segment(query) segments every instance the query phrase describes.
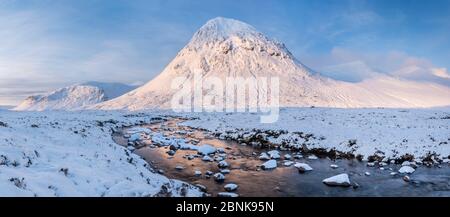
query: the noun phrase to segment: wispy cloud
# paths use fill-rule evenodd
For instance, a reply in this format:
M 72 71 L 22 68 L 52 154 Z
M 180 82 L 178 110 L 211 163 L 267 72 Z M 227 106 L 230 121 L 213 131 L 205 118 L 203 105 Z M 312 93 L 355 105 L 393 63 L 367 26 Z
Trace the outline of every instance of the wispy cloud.
M 409 80 L 435 82 L 444 85 L 450 85 L 450 76 L 446 68 L 441 67 L 434 65 L 431 61 L 426 58 L 412 56 L 404 52 L 394 50 L 381 53 L 373 53 L 353 50 L 340 47 L 335 47 L 327 54 L 306 58 L 306 62 L 323 74 L 336 79 L 345 81 L 356 82 L 375 77 L 379 75 L 387 75 Z

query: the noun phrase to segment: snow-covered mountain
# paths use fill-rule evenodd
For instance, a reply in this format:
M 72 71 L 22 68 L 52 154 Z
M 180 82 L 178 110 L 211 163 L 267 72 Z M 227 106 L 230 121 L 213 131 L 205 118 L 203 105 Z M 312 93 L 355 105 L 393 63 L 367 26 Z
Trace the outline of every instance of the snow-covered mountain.
M 350 107 L 426 107 L 450 105 L 450 88 L 434 84 L 399 80 L 391 77 L 381 76 L 357 83 L 351 83 L 339 81 L 324 77 L 312 71 L 297 60 L 282 43 L 268 38 L 248 24 L 235 20 L 218 17 L 209 21 L 197 31 L 191 40 L 177 55 L 158 76 L 143 86 L 115 99 L 96 105 L 95 108 L 106 109 L 126 109 L 135 110 L 157 108 L 170 108 L 172 97 L 177 90 L 171 88 L 172 79 L 182 76 L 189 78 L 184 81 L 189 83 L 195 72 L 200 71 L 204 78 L 217 77 L 224 81 L 226 77 L 278 77 L 280 81 L 280 106 L 295 106 Z M 266 89 L 258 89 L 258 95 L 262 91 Z
M 135 86 L 131 86 L 119 83 L 85 82 L 87 83 L 77 84 L 62 88 L 40 95 L 36 95 L 26 98 L 23 102 L 13 109 L 17 111 L 32 111 L 55 110 L 73 110 L 82 108 L 89 105 L 92 105 L 109 100 L 117 97 L 136 88 Z

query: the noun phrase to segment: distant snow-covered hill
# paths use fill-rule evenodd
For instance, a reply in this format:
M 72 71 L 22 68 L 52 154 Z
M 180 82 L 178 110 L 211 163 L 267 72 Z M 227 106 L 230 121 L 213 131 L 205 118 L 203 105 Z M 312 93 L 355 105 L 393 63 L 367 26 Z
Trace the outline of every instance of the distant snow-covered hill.
M 95 104 L 109 100 L 117 97 L 136 88 L 136 87 L 118 83 L 85 82 L 87 83 L 77 84 L 66 87 L 40 95 L 36 95 L 26 98 L 23 102 L 13 109 L 17 111 L 32 111 L 55 110 L 73 110 L 82 108 L 86 106 Z
M 334 107 L 348 108 L 363 107 L 429 107 L 450 105 L 450 88 L 437 84 L 406 81 L 382 75 L 356 83 L 343 82 L 324 77 L 314 72 L 297 60 L 282 43 L 268 38 L 251 26 L 247 24 L 236 20 L 223 18 L 216 18 L 209 21 L 197 31 L 191 40 L 178 54 L 158 76 L 146 84 L 120 97 L 92 106 L 97 109 L 123 109 L 136 110 L 158 108 L 170 108 L 172 96 L 179 90 L 171 89 L 171 84 L 175 78 L 182 76 L 187 78 L 184 82 L 191 82 L 195 72 L 200 71 L 204 78 L 216 77 L 224 81 L 228 77 L 278 77 L 280 81 L 280 105 L 288 107 L 307 106 Z M 258 94 L 268 90 L 263 88 L 258 88 Z

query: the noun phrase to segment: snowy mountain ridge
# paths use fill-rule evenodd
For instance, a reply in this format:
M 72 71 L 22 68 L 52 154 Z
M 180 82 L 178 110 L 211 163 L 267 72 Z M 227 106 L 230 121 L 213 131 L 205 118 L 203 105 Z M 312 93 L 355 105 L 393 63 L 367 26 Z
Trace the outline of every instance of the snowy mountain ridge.
M 55 110 L 73 110 L 80 109 L 86 106 L 95 104 L 109 100 L 117 97 L 135 88 L 135 87 L 117 83 L 88 82 L 84 83 L 67 86 L 41 95 L 36 95 L 26 98 L 23 102 L 13 109 L 17 111 L 32 111 Z
M 351 83 L 333 80 L 315 73 L 295 58 L 283 44 L 268 38 L 251 26 L 240 21 L 223 18 L 216 18 L 209 21 L 196 32 L 191 40 L 177 55 L 158 76 L 141 87 L 115 99 L 94 106 L 95 109 L 106 109 L 110 110 L 119 109 L 137 110 L 159 108 L 170 108 L 171 99 L 177 90 L 171 89 L 170 85 L 174 78 L 182 76 L 187 78 L 185 82 L 190 82 L 195 71 L 200 71 L 204 78 L 215 77 L 220 78 L 223 82 L 228 77 L 278 77 L 280 81 L 280 105 L 287 107 L 297 107 L 312 106 L 350 108 L 373 107 L 429 107 L 450 105 L 450 88 L 439 85 L 400 80 L 386 76 L 378 76 L 372 79 L 357 83 Z

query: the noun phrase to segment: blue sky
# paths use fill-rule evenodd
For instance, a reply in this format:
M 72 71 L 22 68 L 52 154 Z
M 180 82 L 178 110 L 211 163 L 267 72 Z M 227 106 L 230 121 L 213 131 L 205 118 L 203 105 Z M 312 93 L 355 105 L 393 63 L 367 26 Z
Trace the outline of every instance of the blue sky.
M 134 84 L 142 84 L 157 75 L 189 40 L 196 30 L 208 20 L 218 16 L 233 18 L 249 23 L 268 36 L 283 42 L 300 61 L 323 74 L 337 79 L 355 82 L 381 74 L 389 74 L 400 78 L 434 82 L 450 86 L 450 1 L 400 0 L 353 1 L 339 0 L 334 1 L 314 0 L 303 1 L 299 0 L 239 0 L 141 0 L 105 0 L 101 1 L 89 0 L 0 0 L 0 104 L 16 104 L 26 96 L 75 83 L 93 80 Z

